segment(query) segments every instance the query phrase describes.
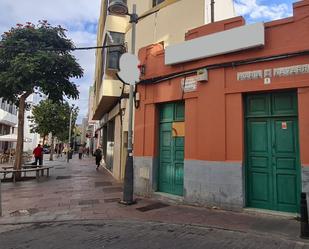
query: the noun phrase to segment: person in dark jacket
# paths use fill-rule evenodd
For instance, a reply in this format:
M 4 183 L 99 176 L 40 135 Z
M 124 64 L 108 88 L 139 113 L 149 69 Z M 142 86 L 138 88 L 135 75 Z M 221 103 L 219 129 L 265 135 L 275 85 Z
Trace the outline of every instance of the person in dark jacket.
M 102 159 L 102 152 L 101 148 L 97 148 L 95 152 L 94 151 L 94 155 L 96 160 L 96 167 L 97 171 L 100 165 L 100 163 Z
M 80 146 L 78 152 L 79 155 L 79 159 L 82 159 L 84 151 L 84 150 L 83 146 Z

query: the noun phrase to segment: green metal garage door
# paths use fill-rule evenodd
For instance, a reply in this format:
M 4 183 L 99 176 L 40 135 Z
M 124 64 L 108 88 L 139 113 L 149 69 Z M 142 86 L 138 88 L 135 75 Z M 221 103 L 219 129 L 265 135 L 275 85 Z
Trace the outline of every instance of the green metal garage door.
M 165 104 L 160 106 L 160 146 L 159 151 L 160 155 L 159 164 L 159 191 L 173 194 L 183 196 L 183 176 L 184 154 L 184 136 L 173 136 L 173 124 L 180 123 L 184 121 L 184 103 L 180 102 L 181 103 L 171 103 Z
M 300 180 L 300 168 L 299 155 L 298 132 L 297 105 L 297 96 L 295 92 L 279 92 L 281 93 L 258 94 L 246 96 L 246 152 L 247 156 L 246 161 L 246 181 L 247 205 L 251 207 L 274 210 L 289 212 L 299 212 Z

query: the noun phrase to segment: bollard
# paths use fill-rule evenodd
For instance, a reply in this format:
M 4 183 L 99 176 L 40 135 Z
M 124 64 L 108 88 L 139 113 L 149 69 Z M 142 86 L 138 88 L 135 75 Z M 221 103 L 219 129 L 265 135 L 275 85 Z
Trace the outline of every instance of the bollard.
M 307 206 L 306 193 L 301 192 L 300 210 L 301 228 L 300 237 L 304 239 L 309 239 L 309 233 L 308 216 L 308 211 Z

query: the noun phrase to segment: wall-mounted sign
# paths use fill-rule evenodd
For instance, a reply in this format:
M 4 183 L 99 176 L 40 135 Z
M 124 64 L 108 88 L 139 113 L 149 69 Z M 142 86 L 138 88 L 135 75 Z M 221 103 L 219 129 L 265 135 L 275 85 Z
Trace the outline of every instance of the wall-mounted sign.
M 175 137 L 184 137 L 185 135 L 185 122 L 173 122 L 172 127 L 172 136 Z
M 266 85 L 271 83 L 271 78 L 264 78 L 264 84 Z
M 255 71 L 250 71 L 237 73 L 237 79 L 238 81 L 247 80 L 252 80 L 256 79 L 263 78 L 263 71 L 261 70 L 257 70 Z
M 165 51 L 165 64 L 168 65 L 186 62 L 233 52 L 240 51 L 252 48 L 264 46 L 265 42 L 265 29 L 263 23 L 256 23 L 254 24 L 246 25 L 211 34 L 197 38 L 177 44 L 173 45 L 167 47 Z
M 189 78 L 185 78 L 181 80 L 181 87 L 185 93 L 189 92 L 193 92 L 197 90 L 197 81 L 196 77 L 191 77 Z
M 278 77 L 294 75 L 304 74 L 309 73 L 309 64 L 305 64 L 303 65 L 299 65 L 287 67 L 283 67 L 274 69 L 274 77 Z
M 287 122 L 283 122 L 281 123 L 282 129 L 286 130 L 287 128 Z
M 253 71 L 239 72 L 237 74 L 237 79 L 238 81 L 251 80 L 261 79 L 263 78 L 268 80 L 264 80 L 264 84 L 270 84 L 271 80 L 269 80 L 273 77 L 284 77 L 294 75 L 306 74 L 309 73 L 309 64 L 304 64 L 302 65 L 296 65 L 288 67 L 283 67 L 271 69 L 257 70 Z

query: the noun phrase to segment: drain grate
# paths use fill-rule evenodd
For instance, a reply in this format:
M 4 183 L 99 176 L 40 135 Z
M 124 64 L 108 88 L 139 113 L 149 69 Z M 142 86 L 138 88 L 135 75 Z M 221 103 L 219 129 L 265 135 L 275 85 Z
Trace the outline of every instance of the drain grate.
M 69 179 L 73 177 L 71 176 L 58 176 L 57 175 L 56 180 L 66 179 Z
M 29 216 L 39 212 L 40 211 L 36 208 L 30 208 L 28 209 L 18 210 L 10 213 L 10 216 L 15 216 L 13 217 L 20 216 Z
M 98 199 L 95 199 L 91 200 L 82 200 L 78 202 L 78 205 L 88 205 L 99 204 L 99 200 Z
M 112 186 L 112 183 L 110 182 L 95 182 L 95 187 L 101 187 L 108 186 Z
M 153 210 L 158 209 L 164 208 L 169 206 L 170 205 L 166 204 L 158 202 L 159 203 L 154 203 L 143 207 L 137 208 L 136 209 L 141 212 L 145 212 Z
M 104 199 L 104 202 L 107 203 L 119 202 L 121 199 L 119 198 L 110 198 L 108 199 Z
M 103 188 L 103 192 L 106 193 L 115 193 L 122 192 L 123 191 L 122 187 L 111 187 L 107 188 Z

